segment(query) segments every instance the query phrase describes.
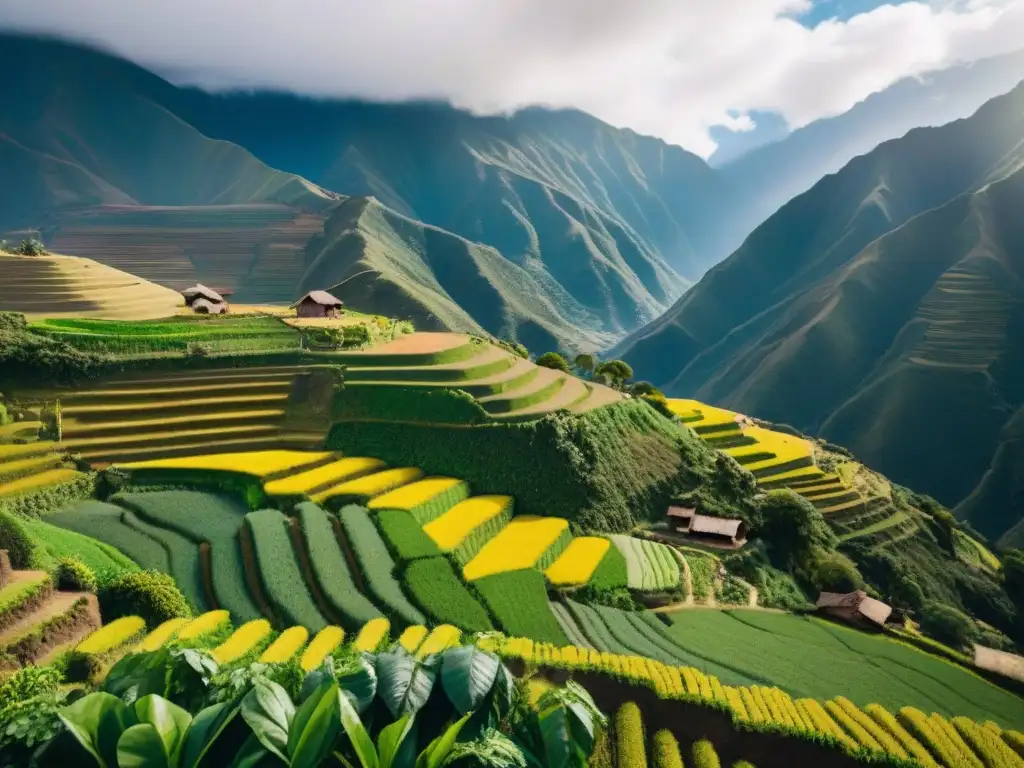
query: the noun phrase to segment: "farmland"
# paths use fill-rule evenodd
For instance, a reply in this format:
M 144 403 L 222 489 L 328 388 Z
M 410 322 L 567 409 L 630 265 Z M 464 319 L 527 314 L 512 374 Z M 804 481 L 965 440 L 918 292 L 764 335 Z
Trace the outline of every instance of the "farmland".
M 458 577 L 450 563 L 444 557 L 428 557 L 409 564 L 405 571 L 403 580 L 412 598 L 432 621 L 451 624 L 469 631 L 488 631 L 494 628 L 486 611 Z
M 503 631 L 510 635 L 527 637 L 557 645 L 566 645 L 568 640 L 548 605 L 544 576 L 538 571 L 532 570 L 516 570 L 487 576 L 472 582 L 475 588 Z
M 680 568 L 678 560 L 669 547 L 658 543 L 621 535 L 613 535 L 609 538 L 625 559 L 627 568 L 627 583 L 630 588 L 648 591 L 662 591 L 677 587 L 680 582 Z

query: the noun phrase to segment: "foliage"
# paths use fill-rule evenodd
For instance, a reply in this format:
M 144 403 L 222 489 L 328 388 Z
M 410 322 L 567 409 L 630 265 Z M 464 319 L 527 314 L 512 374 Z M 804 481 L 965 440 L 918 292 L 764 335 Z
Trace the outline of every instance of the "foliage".
M 627 381 L 633 377 L 634 373 L 632 367 L 622 360 L 612 360 L 599 363 L 594 368 L 594 375 L 604 377 L 615 386 L 621 387 Z
M 818 591 L 845 593 L 863 589 L 864 581 L 854 562 L 850 558 L 838 551 L 827 551 L 820 548 L 815 548 L 809 557 L 809 561 L 805 566 L 806 570 L 805 575 L 806 580 Z
M 615 718 L 616 753 L 618 757 L 617 765 L 621 768 L 646 768 L 647 764 L 644 731 L 640 708 L 633 702 L 625 702 L 617 712 Z
M 296 506 L 295 510 L 310 560 L 310 566 L 328 603 L 340 616 L 345 628 L 355 630 L 382 614 L 357 587 L 345 555 L 339 545 L 331 521 L 326 512 L 312 503 L 305 502 Z
M 810 603 L 791 575 L 772 566 L 761 541 L 750 542 L 741 550 L 726 557 L 724 561 L 727 571 L 743 578 L 758 590 L 758 604 L 764 607 L 795 611 L 810 608 Z
M 539 366 L 563 372 L 568 374 L 570 371 L 569 364 L 562 355 L 556 352 L 546 352 L 536 359 L 535 364 Z
M 0 241 L 0 252 L 6 252 L 14 255 L 31 256 L 36 256 L 45 255 L 49 253 L 42 242 L 35 238 L 25 238 L 17 245 L 13 246 L 7 245 L 6 241 Z
M 403 580 L 413 599 L 431 620 L 441 623 L 448 623 L 470 632 L 488 631 L 494 628 L 486 611 L 457 576 L 449 562 L 444 557 L 429 557 L 411 562 L 405 571 Z
M 306 585 L 292 543 L 290 533 L 290 520 L 277 510 L 261 510 L 246 515 L 245 524 L 251 540 L 253 558 L 268 600 L 275 615 L 279 616 L 281 623 L 299 624 L 313 631 L 319 631 L 327 624 Z
M 382 607 L 398 624 L 422 624 L 426 621 L 421 612 L 412 605 L 405 596 L 395 575 L 395 564 L 385 544 L 365 508 L 349 504 L 340 510 L 339 517 L 369 591 L 376 597 Z
M 525 637 L 558 645 L 567 645 L 569 641 L 549 608 L 544 575 L 533 568 L 496 574 L 476 580 L 473 585 L 502 629 L 511 636 Z
M 98 595 L 102 614 L 108 621 L 124 616 L 138 615 L 142 617 L 148 626 L 154 627 L 170 619 L 191 616 L 191 609 L 172 577 L 166 574 L 153 571 L 135 571 L 123 573 L 113 579 L 101 589 Z
M 99 354 L 82 352 L 63 342 L 33 333 L 29 330 L 23 314 L 0 312 L 0 383 L 36 387 L 70 383 L 75 380 L 96 377 L 104 360 Z
M 684 555 L 690 572 L 692 593 L 695 601 L 704 600 L 711 593 L 717 570 L 717 562 L 713 557 L 688 550 Z
M 766 543 L 772 563 L 784 571 L 803 565 L 816 549 L 832 550 L 836 549 L 837 539 L 820 512 L 808 500 L 788 489 L 769 491 L 760 504 L 760 513 L 763 521 L 759 530 L 753 532 Z
M 418 559 L 439 556 L 441 553 L 434 541 L 425 533 L 422 527 L 408 511 L 400 510 L 384 509 L 375 514 L 382 535 L 399 562 L 405 562 Z
M 563 687 L 553 687 L 545 691 L 536 702 L 536 707 L 513 722 L 513 732 L 534 765 L 561 766 L 565 768 L 583 768 L 592 754 L 599 730 L 605 727 L 607 721 L 586 690 L 570 679 Z
M 966 648 L 977 638 L 977 630 L 972 620 L 962 612 L 950 606 L 933 601 L 924 604 L 920 613 L 920 622 L 921 630 L 932 637 L 956 648 Z
M 69 591 L 95 592 L 97 588 L 97 581 L 96 576 L 88 566 L 76 558 L 65 557 L 57 561 L 56 565 L 55 578 L 58 589 Z
M 23 527 L 17 517 L 0 508 L 0 549 L 7 550 L 13 569 L 28 569 L 34 564 L 36 548 L 36 544 Z
M 582 374 L 588 376 L 592 374 L 597 363 L 595 356 L 590 354 L 581 353 L 575 356 L 573 363 L 573 367 Z

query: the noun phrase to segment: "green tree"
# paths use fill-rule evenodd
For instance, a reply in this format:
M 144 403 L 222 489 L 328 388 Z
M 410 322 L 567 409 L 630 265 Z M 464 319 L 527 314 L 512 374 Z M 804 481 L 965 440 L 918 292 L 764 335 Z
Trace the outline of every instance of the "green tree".
M 592 375 L 597 362 L 597 361 L 594 355 L 580 353 L 574 358 L 573 365 L 576 370 L 587 376 Z
M 600 363 L 594 369 L 594 374 L 606 378 L 614 387 L 622 387 L 634 374 L 633 369 L 628 364 L 621 360 L 613 360 Z
M 864 589 L 864 580 L 854 562 L 847 556 L 837 551 L 827 551 L 819 548 L 815 550 L 807 573 L 808 581 L 819 591 L 839 592 L 843 593 Z
M 570 373 L 569 365 L 563 356 L 556 352 L 548 352 L 539 356 L 536 361 L 536 365 L 560 371 L 566 373 Z
M 978 630 L 970 617 L 954 607 L 935 601 L 928 601 L 923 607 L 920 613 L 920 627 L 924 633 L 955 648 L 963 648 L 968 646 L 977 638 Z
M 755 533 L 766 543 L 772 563 L 777 567 L 787 570 L 796 568 L 807 574 L 818 549 L 834 550 L 838 542 L 822 515 L 808 500 L 790 490 L 771 490 L 760 503 L 760 513 L 761 527 Z

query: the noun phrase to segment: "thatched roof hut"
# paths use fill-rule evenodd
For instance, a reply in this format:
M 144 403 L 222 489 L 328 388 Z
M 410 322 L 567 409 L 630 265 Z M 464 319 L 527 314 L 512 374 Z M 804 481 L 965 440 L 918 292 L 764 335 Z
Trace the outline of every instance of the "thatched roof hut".
M 816 606 L 819 612 L 853 624 L 880 627 L 884 627 L 893 609 L 888 605 L 867 595 L 864 591 L 859 590 L 851 593 L 838 593 L 824 592 L 820 593 Z
M 316 290 L 308 293 L 291 306 L 297 309 L 297 317 L 309 317 L 313 318 L 336 317 L 341 313 L 343 302 L 326 291 Z
M 204 299 L 208 302 L 215 304 L 223 304 L 227 301 L 221 294 L 201 284 L 196 285 L 181 292 L 187 305 L 191 307 L 196 300 L 200 299 Z
M 210 301 L 204 298 L 197 298 L 190 305 L 193 311 L 198 314 L 207 314 L 214 315 L 225 314 L 227 311 L 227 305 L 222 302 L 216 302 Z

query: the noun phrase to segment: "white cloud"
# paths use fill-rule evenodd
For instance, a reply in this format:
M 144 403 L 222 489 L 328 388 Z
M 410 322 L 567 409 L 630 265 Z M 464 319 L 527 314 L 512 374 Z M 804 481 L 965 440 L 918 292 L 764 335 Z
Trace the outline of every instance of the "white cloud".
M 662 137 L 707 157 L 715 149 L 707 128 L 717 125 L 749 131 L 749 110 L 778 111 L 795 128 L 819 118 L 842 113 L 858 101 L 902 78 L 1018 48 L 1024 38 L 1024 0 L 937 0 L 884 5 L 845 21 L 826 21 L 809 30 L 792 17 L 809 6 L 810 0 L 141 0 L 0 0 L 0 26 L 60 33 L 103 42 L 136 61 L 165 71 L 188 72 L 188 81 L 208 87 L 276 87 L 313 95 L 354 96 L 376 99 L 447 98 L 456 105 L 482 112 L 505 111 L 532 104 L 581 108 L 613 124 Z

